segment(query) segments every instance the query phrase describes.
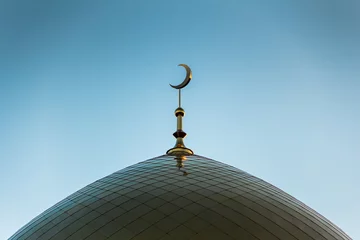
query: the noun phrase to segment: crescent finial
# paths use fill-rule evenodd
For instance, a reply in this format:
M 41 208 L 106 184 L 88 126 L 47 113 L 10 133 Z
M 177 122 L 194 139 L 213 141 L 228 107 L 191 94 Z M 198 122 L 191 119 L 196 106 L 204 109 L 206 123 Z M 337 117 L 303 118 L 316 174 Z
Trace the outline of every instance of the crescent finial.
M 185 112 L 183 108 L 181 108 L 181 89 L 185 87 L 190 81 L 192 77 L 191 69 L 185 64 L 180 64 L 177 66 L 183 66 L 186 70 L 186 77 L 184 81 L 180 84 L 176 86 L 174 86 L 170 84 L 170 86 L 176 89 L 178 89 L 179 93 L 179 106 L 175 111 L 175 115 L 177 118 L 177 130 L 173 135 L 176 139 L 176 143 L 174 147 L 168 150 L 166 153 L 168 155 L 174 156 L 176 161 L 177 161 L 177 167 L 178 167 L 180 171 L 182 171 L 184 175 L 188 174 L 186 171 L 180 170 L 184 165 L 184 161 L 186 160 L 186 156 L 192 155 L 194 154 L 192 150 L 188 148 L 185 147 L 183 140 L 185 138 L 186 134 L 182 129 L 182 119 L 185 115 Z
M 192 78 L 192 74 L 191 70 L 189 66 L 185 64 L 180 64 L 177 66 L 181 66 L 185 68 L 186 70 L 186 76 L 184 80 L 181 84 L 175 86 L 170 84 L 170 86 L 176 89 L 181 89 L 188 85 L 190 81 Z

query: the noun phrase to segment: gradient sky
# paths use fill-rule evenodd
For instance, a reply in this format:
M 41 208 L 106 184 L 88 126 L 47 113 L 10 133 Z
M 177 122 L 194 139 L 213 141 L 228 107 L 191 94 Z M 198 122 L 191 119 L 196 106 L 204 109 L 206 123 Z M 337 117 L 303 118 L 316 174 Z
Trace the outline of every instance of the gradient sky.
M 184 143 L 197 154 L 230 164 L 265 180 L 294 196 L 332 221 L 355 239 L 360 239 L 359 219 L 360 186 L 360 36 L 360 0 L 274 0 L 204 0 L 200 1 L 138 0 L 86 1 L 64 0 L 59 1 L 39 0 L 28 1 L 12 0 L 0 0 L 0 239 L 7 238 L 37 215 L 80 188 L 98 179 L 132 164 L 163 154 L 176 143 L 172 135 L 176 127 L 174 111 L 177 106 L 177 91 L 167 85 L 181 83 L 186 72 L 176 64 L 187 63 L 193 70 L 193 79 L 183 92 L 183 106 L 186 111 L 184 130 L 189 134 Z

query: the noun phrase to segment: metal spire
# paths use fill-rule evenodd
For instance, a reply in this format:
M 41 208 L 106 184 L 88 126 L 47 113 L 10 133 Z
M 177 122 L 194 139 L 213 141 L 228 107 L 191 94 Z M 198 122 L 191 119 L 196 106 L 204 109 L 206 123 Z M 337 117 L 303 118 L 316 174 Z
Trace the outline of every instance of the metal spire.
M 185 80 L 180 84 L 176 86 L 170 85 L 172 87 L 179 90 L 179 94 L 178 98 L 179 102 L 179 106 L 175 111 L 175 115 L 177 118 L 177 131 L 172 135 L 176 138 L 176 142 L 174 147 L 170 149 L 165 153 L 168 155 L 174 156 L 177 161 L 177 167 L 181 168 L 185 165 L 182 163 L 186 160 L 186 156 L 193 155 L 193 151 L 190 149 L 185 147 L 183 140 L 186 136 L 186 134 L 182 129 L 182 119 L 185 115 L 185 112 L 183 108 L 181 108 L 181 89 L 185 87 L 190 81 L 192 77 L 191 69 L 186 65 L 184 64 L 179 64 L 179 66 L 183 66 L 186 70 L 187 74 Z M 184 174 L 186 173 L 185 171 Z

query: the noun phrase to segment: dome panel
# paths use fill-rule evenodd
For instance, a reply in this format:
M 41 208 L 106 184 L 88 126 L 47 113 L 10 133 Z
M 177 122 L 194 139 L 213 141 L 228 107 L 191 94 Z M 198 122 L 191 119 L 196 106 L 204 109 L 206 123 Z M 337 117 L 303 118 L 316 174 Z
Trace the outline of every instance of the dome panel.
M 301 202 L 272 185 L 241 170 L 214 160 L 196 155 L 190 156 L 186 162 L 187 175 L 175 168 L 176 162 L 171 156 L 164 155 L 159 157 L 147 160 L 128 167 L 103 178 L 81 189 L 48 209 L 22 228 L 9 239 L 22 239 L 98 239 L 195 239 L 264 239 L 268 240 L 275 239 L 293 240 L 312 239 L 352 239 L 328 220 Z

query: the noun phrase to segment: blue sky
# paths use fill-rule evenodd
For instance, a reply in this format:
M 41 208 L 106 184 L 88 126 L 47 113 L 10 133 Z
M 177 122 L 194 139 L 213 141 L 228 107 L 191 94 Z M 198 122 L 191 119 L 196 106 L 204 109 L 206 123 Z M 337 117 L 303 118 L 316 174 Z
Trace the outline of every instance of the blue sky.
M 177 106 L 177 92 L 168 85 L 181 83 L 186 72 L 176 64 L 187 63 L 193 70 L 193 79 L 183 92 L 183 106 L 186 111 L 183 128 L 188 134 L 185 142 L 194 152 L 232 165 L 274 184 L 324 215 L 355 239 L 360 239 L 358 224 L 360 193 L 360 123 L 360 2 L 355 0 L 249 1 L 230 0 L 184 1 L 146 0 L 98 1 L 19 1 L 0 1 L 0 239 L 7 238 L 41 212 L 80 188 L 113 172 L 140 161 L 163 154 L 176 143 L 172 135 L 177 125 L 173 112 Z

